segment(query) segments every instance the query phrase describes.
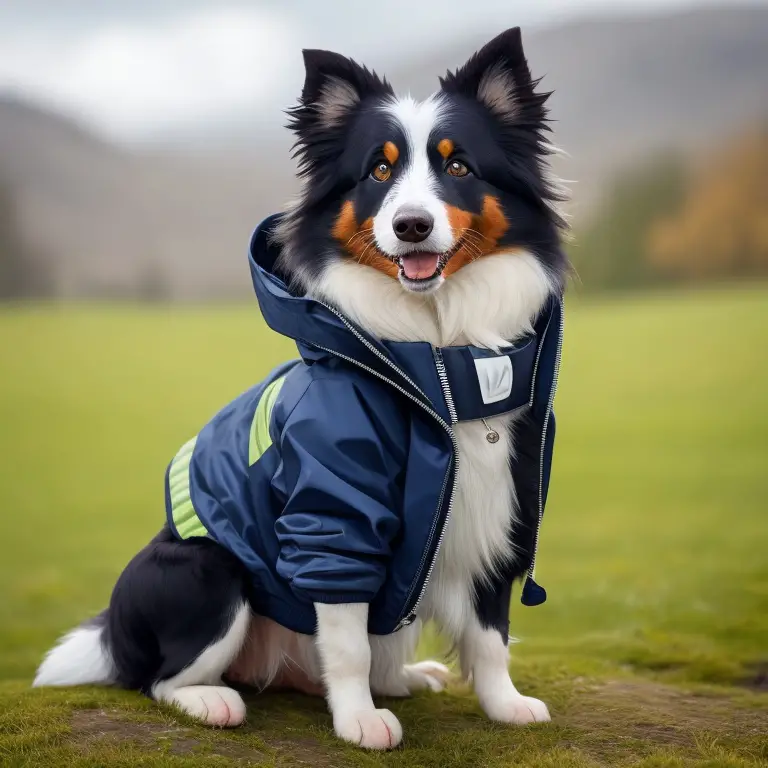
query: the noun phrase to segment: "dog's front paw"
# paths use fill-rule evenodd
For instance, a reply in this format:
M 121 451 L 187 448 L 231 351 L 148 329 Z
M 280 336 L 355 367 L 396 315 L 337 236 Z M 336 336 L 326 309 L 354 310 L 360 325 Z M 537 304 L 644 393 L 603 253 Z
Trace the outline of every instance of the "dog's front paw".
M 484 708 L 488 717 L 494 721 L 520 725 L 538 722 L 549 722 L 551 718 L 545 703 L 532 697 L 518 695 L 498 701 L 487 703 Z
M 334 727 L 336 735 L 342 739 L 368 749 L 384 750 L 394 748 L 401 742 L 403 733 L 402 728 L 398 720 L 388 709 L 374 709 L 345 713 L 334 717 Z

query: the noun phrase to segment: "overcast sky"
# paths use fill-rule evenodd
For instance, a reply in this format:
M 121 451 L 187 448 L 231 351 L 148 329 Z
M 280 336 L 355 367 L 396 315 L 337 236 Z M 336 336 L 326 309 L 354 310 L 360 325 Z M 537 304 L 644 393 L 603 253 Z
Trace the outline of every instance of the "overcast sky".
M 322 47 L 338 50 L 383 70 L 400 56 L 422 54 L 467 34 L 492 36 L 510 25 L 537 26 L 556 24 L 582 14 L 642 12 L 708 4 L 707 0 L 463 0 L 459 3 L 451 0 L 295 0 L 291 1 L 183 0 L 0 0 L 0 90 L 29 96 L 80 117 L 114 138 L 130 141 L 150 140 L 183 132 L 186 126 L 233 120 L 240 114 L 286 106 L 286 94 L 296 94 L 302 81 L 300 47 Z

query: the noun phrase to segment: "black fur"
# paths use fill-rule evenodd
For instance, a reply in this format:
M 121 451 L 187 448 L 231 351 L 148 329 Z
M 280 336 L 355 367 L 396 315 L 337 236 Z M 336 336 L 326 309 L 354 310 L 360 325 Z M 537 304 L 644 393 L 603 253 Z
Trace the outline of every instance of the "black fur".
M 395 96 L 387 80 L 350 59 L 330 51 L 303 50 L 306 77 L 299 103 L 289 110 L 287 127 L 295 133 L 294 156 L 298 162 L 298 173 L 305 181 L 299 208 L 285 218 L 284 233 L 290 232 L 291 246 L 285 248 L 279 269 L 289 280 L 302 271 L 312 278 L 321 271 L 331 254 L 326 246 L 331 240 L 330 233 L 341 204 L 360 183 L 366 181 L 373 165 L 381 156 L 381 147 L 392 135 L 377 109 L 384 100 Z M 318 106 L 324 87 L 334 80 L 341 81 L 352 87 L 359 99 L 342 121 L 332 127 L 322 121 Z M 386 191 L 383 185 L 378 185 L 379 205 Z M 308 253 L 312 258 L 299 258 Z
M 474 596 L 474 608 L 481 625 L 484 629 L 494 629 L 500 633 L 505 644 L 509 641 L 509 619 L 512 583 L 508 578 L 494 578 L 491 583 L 479 583 L 475 585 Z
M 314 182 L 321 180 L 328 171 L 328 165 L 337 161 L 343 151 L 354 114 L 364 111 L 370 104 L 371 100 L 394 95 L 390 84 L 374 72 L 339 54 L 328 51 L 305 49 L 303 53 L 306 77 L 299 103 L 288 111 L 289 119 L 287 126 L 296 134 L 297 138 L 294 149 L 299 162 L 299 176 L 311 176 Z M 358 96 L 359 102 L 335 131 L 322 122 L 317 105 L 324 89 L 334 78 L 351 86 Z
M 236 610 L 247 598 L 248 580 L 243 566 L 232 554 L 212 541 L 202 538 L 178 541 L 166 526 L 128 565 L 115 585 L 106 616 L 106 627 L 103 641 L 110 652 L 116 669 L 118 684 L 150 694 L 154 683 L 174 676 L 198 657 L 207 646 L 224 636 L 230 627 Z
M 506 166 L 511 176 L 518 178 L 538 204 L 563 201 L 563 195 L 546 182 L 546 159 L 552 152 L 544 136 L 545 132 L 551 131 L 546 104 L 553 92 L 537 92 L 540 80 L 532 78 L 523 50 L 520 27 L 515 27 L 501 34 L 472 56 L 464 66 L 439 80 L 444 92 L 476 102 L 480 84 L 487 73 L 494 68 L 510 73 L 515 85 L 514 100 L 517 112 L 513 121 L 494 120 L 495 138 L 507 158 Z M 552 214 L 552 222 L 560 228 L 565 228 L 565 221 L 556 214 Z

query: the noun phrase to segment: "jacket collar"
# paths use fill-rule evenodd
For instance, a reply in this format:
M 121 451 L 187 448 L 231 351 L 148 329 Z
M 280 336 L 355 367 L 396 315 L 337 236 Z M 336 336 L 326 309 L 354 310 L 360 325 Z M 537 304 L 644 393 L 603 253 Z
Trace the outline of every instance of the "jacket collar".
M 514 410 L 524 405 L 532 403 L 539 356 L 558 299 L 550 302 L 537 320 L 534 334 L 497 353 L 471 346 L 433 348 L 428 342 L 396 342 L 379 340 L 354 324 L 339 311 L 312 298 L 292 293 L 275 268 L 279 254 L 279 246 L 272 241 L 271 234 L 280 217 L 276 214 L 264 220 L 257 228 L 251 240 L 249 258 L 252 280 L 265 322 L 275 331 L 295 340 L 302 358 L 309 363 L 331 354 L 345 358 L 394 383 L 412 397 L 421 401 L 448 423 L 489 417 Z M 447 398 L 453 400 L 449 408 Z

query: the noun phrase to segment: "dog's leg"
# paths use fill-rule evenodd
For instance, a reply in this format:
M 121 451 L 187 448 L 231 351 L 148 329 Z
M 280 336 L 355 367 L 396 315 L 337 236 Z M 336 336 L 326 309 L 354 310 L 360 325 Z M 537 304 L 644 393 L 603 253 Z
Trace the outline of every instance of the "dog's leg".
M 421 630 L 421 622 L 417 621 L 397 632 L 389 635 L 369 637 L 372 656 L 371 674 L 370 678 L 372 691 L 378 695 L 393 697 L 406 697 L 418 690 L 426 689 L 438 692 L 443 690 L 451 676 L 450 670 L 444 665 L 435 661 L 427 661 L 412 663 Z
M 115 585 L 107 615 L 106 637 L 108 649 L 117 673 L 117 682 L 126 687 L 139 689 L 157 700 L 172 704 L 206 724 L 222 727 L 239 725 L 245 719 L 245 705 L 239 694 L 223 684 L 221 678 L 243 645 L 251 619 L 251 611 L 245 597 L 245 574 L 242 566 L 234 556 L 212 541 L 202 538 L 179 541 L 166 529 L 130 562 Z
M 242 602 L 234 612 L 230 623 L 223 636 L 211 644 L 180 672 L 172 677 L 156 682 L 150 690 L 155 699 L 175 705 L 188 714 L 209 725 L 224 727 L 233 727 L 241 724 L 245 718 L 246 708 L 241 696 L 234 690 L 222 684 L 222 676 L 238 654 L 246 638 L 251 617 L 249 605 Z
M 508 624 L 510 589 L 506 586 L 501 586 L 496 589 L 482 588 L 476 592 L 475 611 L 463 633 L 459 645 L 461 666 L 464 677 L 471 678 L 481 706 L 491 720 L 517 724 L 550 721 L 547 706 L 540 700 L 524 696 L 517 691 L 509 675 Z
M 402 728 L 396 717 L 387 709 L 377 709 L 373 703 L 370 684 L 371 664 L 371 649 L 367 632 L 368 604 L 329 605 L 316 603 L 317 626 L 316 641 L 321 662 L 328 704 L 332 714 L 335 732 L 342 739 L 370 749 L 387 749 L 397 746 L 402 738 Z

